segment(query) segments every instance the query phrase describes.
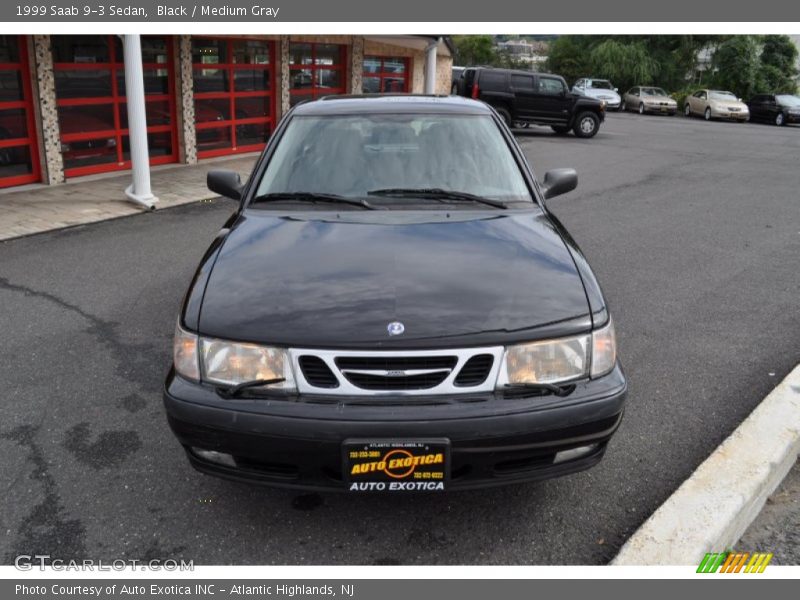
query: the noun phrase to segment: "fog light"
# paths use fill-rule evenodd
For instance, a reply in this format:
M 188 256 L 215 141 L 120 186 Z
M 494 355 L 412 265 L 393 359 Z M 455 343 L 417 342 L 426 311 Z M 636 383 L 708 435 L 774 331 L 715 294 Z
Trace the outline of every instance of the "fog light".
M 555 456 L 553 464 L 556 464 L 577 459 L 590 454 L 598 448 L 598 444 L 592 444 L 594 445 L 584 446 L 559 452 Z
M 201 449 L 196 447 L 192 447 L 191 450 L 195 455 L 207 461 L 231 467 L 237 467 L 234 457 L 232 455 L 211 450 Z

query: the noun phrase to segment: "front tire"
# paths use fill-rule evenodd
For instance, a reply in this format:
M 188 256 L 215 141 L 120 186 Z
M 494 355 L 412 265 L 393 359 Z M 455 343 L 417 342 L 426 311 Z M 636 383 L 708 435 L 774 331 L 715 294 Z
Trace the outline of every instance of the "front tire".
M 645 107 L 643 103 L 640 103 L 639 106 L 638 111 L 640 115 L 644 115 L 645 113 Z
M 573 131 L 577 137 L 584 138 L 592 138 L 598 133 L 600 121 L 598 117 L 595 113 L 588 111 L 579 114 L 574 124 Z
M 684 113 L 686 117 L 691 117 L 692 115 L 691 109 L 689 104 L 687 102 L 686 106 L 685 104 Z
M 706 121 L 710 121 L 711 119 L 711 111 L 710 107 L 705 108 L 704 117 Z
M 785 123 L 785 118 L 784 114 L 781 112 L 776 115 L 775 121 L 775 125 L 780 126 L 784 126 L 786 122 Z

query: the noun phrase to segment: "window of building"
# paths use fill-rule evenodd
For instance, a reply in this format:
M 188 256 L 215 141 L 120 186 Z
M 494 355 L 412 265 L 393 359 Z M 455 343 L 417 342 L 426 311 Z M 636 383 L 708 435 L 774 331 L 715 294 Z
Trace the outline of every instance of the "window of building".
M 192 38 L 192 52 L 196 131 L 198 156 L 202 157 L 261 150 L 264 146 L 273 129 L 275 120 L 274 91 L 274 44 L 266 40 L 239 38 Z
M 2 35 L 0 39 L 0 187 L 7 187 L 40 181 L 40 173 L 32 97 L 28 67 L 26 42 L 24 36 Z
M 410 91 L 409 68 L 409 58 L 399 57 L 365 56 L 362 78 L 362 88 L 364 93 L 404 93 Z
M 52 36 L 52 44 L 58 116 L 61 135 L 61 145 L 66 177 L 130 168 L 130 144 L 128 134 L 127 109 L 122 41 L 118 36 L 77 36 Z M 148 143 L 151 165 L 175 162 L 178 156 L 174 90 L 173 50 L 171 41 L 168 37 L 141 36 L 143 62 Z
M 292 106 L 301 100 L 314 99 L 326 95 L 344 94 L 346 90 L 346 45 L 299 42 L 290 42 L 290 102 Z

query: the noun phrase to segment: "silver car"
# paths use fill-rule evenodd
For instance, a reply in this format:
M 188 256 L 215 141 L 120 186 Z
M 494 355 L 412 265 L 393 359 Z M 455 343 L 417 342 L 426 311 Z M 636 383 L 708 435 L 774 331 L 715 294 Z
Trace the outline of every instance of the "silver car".
M 648 86 L 636 86 L 627 91 L 623 97 L 623 110 L 635 110 L 642 114 L 653 113 L 662 114 L 675 115 L 678 109 L 677 103 L 663 88 Z
M 572 91 L 575 93 L 591 97 L 605 102 L 608 110 L 622 110 L 622 100 L 618 92 L 618 88 L 614 87 L 610 81 L 605 79 L 581 78 L 575 82 Z

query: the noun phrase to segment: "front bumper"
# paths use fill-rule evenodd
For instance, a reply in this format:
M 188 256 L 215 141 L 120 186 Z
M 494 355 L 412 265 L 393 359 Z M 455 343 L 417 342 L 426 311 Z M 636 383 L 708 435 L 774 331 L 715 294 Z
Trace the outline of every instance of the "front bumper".
M 750 116 L 749 111 L 730 111 L 726 109 L 724 110 L 717 110 L 711 109 L 711 117 L 714 118 L 731 120 L 738 121 L 748 121 Z
M 669 105 L 665 106 L 661 105 L 650 105 L 644 104 L 644 109 L 646 113 L 659 114 L 664 114 L 673 115 L 677 113 L 677 105 Z
M 552 396 L 503 397 L 497 394 L 476 394 L 429 405 L 424 397 L 384 397 L 365 406 L 363 396 L 357 399 L 300 396 L 284 399 L 223 399 L 212 387 L 189 382 L 170 372 L 165 385 L 164 401 L 169 423 L 195 469 L 212 475 L 282 487 L 315 490 L 344 491 L 348 488 L 342 474 L 342 442 L 351 438 L 394 439 L 449 438 L 451 475 L 447 490 L 477 488 L 556 477 L 589 468 L 601 460 L 607 444 L 621 421 L 628 384 L 619 365 L 611 373 L 597 380 L 579 382 L 571 394 L 563 398 Z M 233 455 L 236 466 L 207 461 L 192 451 L 192 447 Z M 556 452 L 593 445 L 592 450 L 575 459 L 554 463 Z

